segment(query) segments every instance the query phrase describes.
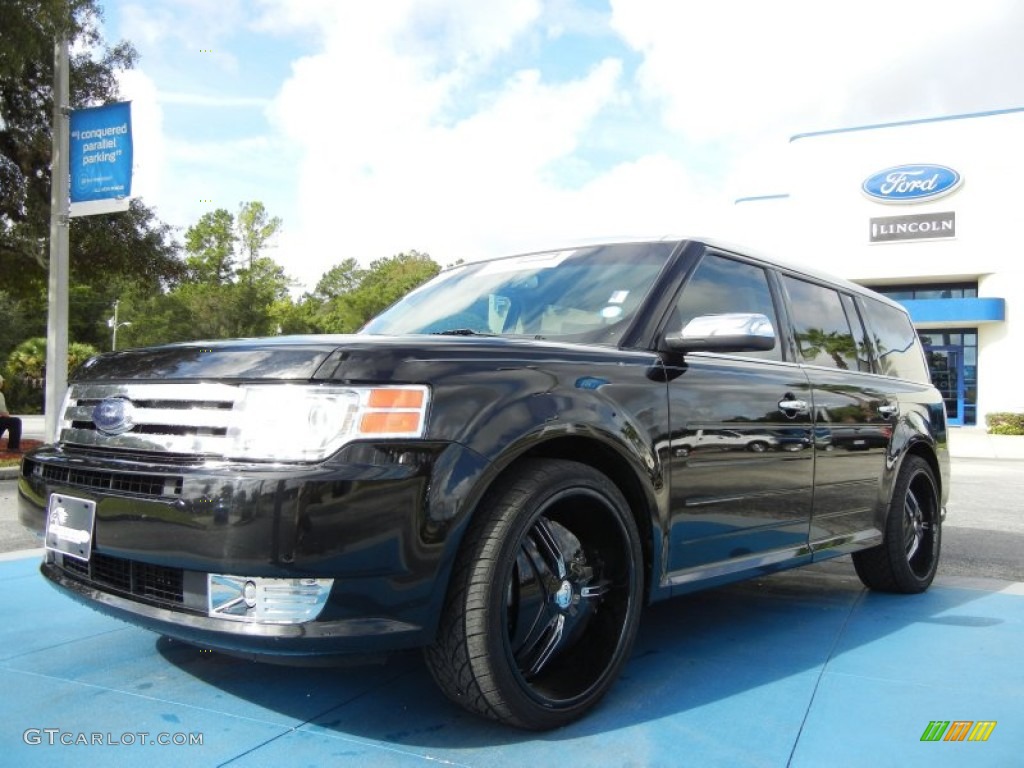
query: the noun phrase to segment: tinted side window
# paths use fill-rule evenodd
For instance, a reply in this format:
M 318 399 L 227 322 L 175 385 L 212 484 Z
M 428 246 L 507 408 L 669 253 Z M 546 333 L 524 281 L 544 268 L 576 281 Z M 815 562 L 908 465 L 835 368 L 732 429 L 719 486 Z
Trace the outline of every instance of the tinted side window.
M 917 334 L 906 313 L 899 309 L 874 299 L 862 297 L 860 302 L 866 313 L 866 320 L 881 372 L 886 375 L 926 383 L 930 381 L 923 354 L 919 344 Z
M 790 311 L 800 361 L 804 363 L 847 370 L 858 370 L 857 346 L 839 294 L 836 290 L 785 275 L 783 278 L 791 304 Z
M 862 320 L 852 297 L 846 294 L 840 294 L 841 300 L 853 333 L 855 344 L 858 370 L 865 372 L 872 372 L 870 349 Z
M 778 337 L 779 327 L 765 269 L 753 265 L 709 253 L 704 256 L 678 298 L 675 310 L 671 317 L 669 331 L 677 331 L 696 316 L 732 313 L 759 313 L 768 317 Z M 782 360 L 781 345 L 778 340 L 772 350 L 743 352 L 742 356 L 759 357 L 777 360 Z

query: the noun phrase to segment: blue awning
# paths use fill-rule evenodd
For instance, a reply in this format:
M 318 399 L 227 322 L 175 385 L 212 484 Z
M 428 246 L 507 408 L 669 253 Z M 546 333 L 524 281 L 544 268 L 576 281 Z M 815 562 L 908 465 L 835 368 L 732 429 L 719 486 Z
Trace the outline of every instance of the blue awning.
M 1001 298 L 987 298 L 920 299 L 912 300 L 903 300 L 899 302 L 908 309 L 914 325 L 930 324 L 953 325 L 974 325 L 983 323 L 1000 322 L 1005 321 L 1005 300 Z

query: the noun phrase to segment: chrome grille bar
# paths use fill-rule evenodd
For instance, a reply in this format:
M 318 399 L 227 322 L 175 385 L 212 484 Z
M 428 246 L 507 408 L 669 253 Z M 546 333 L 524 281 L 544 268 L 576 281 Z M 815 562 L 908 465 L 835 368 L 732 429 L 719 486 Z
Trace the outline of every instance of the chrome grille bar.
M 190 455 L 224 455 L 230 448 L 229 430 L 232 424 L 234 408 L 239 399 L 239 388 L 223 384 L 188 384 L 149 383 L 145 384 L 75 384 L 70 388 L 60 426 L 59 439 L 62 444 L 115 450 L 161 452 Z M 93 420 L 93 410 L 106 398 L 125 398 L 132 403 L 132 429 L 113 436 L 98 429 Z

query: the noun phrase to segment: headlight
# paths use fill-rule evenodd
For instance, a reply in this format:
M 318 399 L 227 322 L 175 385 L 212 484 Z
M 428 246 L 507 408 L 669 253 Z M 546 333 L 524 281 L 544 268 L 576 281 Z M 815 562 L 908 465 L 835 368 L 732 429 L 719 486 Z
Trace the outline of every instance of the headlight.
M 426 386 L 364 387 L 331 387 L 274 384 L 242 386 L 234 408 L 232 424 L 228 431 L 230 458 L 240 459 L 315 462 L 323 460 L 348 442 L 363 438 L 417 438 L 423 435 L 430 390 Z

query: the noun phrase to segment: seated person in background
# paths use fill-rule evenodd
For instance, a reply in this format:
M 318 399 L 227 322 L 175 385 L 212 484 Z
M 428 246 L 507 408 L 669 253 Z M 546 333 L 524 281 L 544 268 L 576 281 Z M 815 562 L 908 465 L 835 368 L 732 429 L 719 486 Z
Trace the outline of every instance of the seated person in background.
M 2 391 L 4 380 L 0 375 L 0 437 L 2 437 L 5 431 L 8 433 L 8 451 L 20 451 L 20 443 L 22 427 L 21 420 L 13 416 L 8 412 L 6 402 Z

